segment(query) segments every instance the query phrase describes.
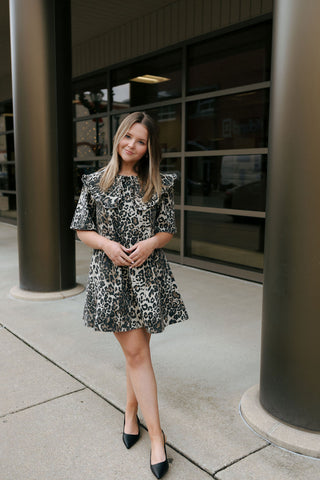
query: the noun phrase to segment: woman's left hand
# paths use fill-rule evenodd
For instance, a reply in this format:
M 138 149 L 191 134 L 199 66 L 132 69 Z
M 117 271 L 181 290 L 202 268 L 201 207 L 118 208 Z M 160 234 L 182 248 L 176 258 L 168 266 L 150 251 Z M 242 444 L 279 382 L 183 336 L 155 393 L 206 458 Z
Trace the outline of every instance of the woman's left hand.
M 130 268 L 137 267 L 141 266 L 154 250 L 156 247 L 155 242 L 153 238 L 150 238 L 145 240 L 137 242 L 137 243 L 128 249 L 126 250 L 129 255 L 129 259 L 130 259 L 135 262 L 130 267 Z

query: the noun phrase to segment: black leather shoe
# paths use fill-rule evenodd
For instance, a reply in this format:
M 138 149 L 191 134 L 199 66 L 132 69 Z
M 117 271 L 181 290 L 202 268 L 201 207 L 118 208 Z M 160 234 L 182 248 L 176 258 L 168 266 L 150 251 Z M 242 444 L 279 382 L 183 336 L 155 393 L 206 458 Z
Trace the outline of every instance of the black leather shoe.
M 165 442 L 165 437 L 163 432 L 164 449 L 166 458 L 163 462 L 151 465 L 151 452 L 150 455 L 150 468 L 152 472 L 157 479 L 160 479 L 167 473 L 169 466 L 166 449 Z
M 128 450 L 129 449 L 138 441 L 138 440 L 140 436 L 140 422 L 138 417 L 137 415 L 138 430 L 138 434 L 127 434 L 124 432 L 125 424 L 125 415 L 124 415 L 123 434 L 122 436 L 123 442 Z

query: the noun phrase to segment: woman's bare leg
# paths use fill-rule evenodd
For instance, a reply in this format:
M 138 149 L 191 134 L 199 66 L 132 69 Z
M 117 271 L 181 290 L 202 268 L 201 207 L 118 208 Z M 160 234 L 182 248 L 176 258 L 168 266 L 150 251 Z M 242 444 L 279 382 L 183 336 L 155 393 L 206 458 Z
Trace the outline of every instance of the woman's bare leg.
M 125 425 L 124 432 L 128 434 L 138 434 L 139 429 L 138 428 L 137 419 L 138 403 L 132 384 L 129 371 L 128 372 L 128 367 L 126 364 L 127 395 L 125 415 Z M 151 334 L 144 330 L 145 335 L 149 344 L 150 342 Z
M 151 443 L 151 463 L 154 464 L 165 461 L 165 455 L 163 443 L 163 437 L 160 424 L 157 394 L 157 387 L 151 360 L 150 348 L 149 346 L 150 336 L 143 328 L 126 332 L 114 333 L 121 346 L 125 355 L 127 364 L 127 373 L 128 371 L 132 390 L 140 407 L 147 425 Z M 129 398 L 133 399 L 132 394 Z

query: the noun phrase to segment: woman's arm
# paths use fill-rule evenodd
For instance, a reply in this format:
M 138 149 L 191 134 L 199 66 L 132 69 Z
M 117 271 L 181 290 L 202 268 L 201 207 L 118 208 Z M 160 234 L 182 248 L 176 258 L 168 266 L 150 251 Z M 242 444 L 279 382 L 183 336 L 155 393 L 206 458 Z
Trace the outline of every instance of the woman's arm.
M 134 260 L 128 256 L 128 250 L 119 243 L 111 240 L 101 235 L 94 231 L 77 230 L 77 234 L 79 239 L 88 246 L 94 249 L 103 250 L 109 258 L 115 265 L 120 266 L 128 266 L 133 264 Z

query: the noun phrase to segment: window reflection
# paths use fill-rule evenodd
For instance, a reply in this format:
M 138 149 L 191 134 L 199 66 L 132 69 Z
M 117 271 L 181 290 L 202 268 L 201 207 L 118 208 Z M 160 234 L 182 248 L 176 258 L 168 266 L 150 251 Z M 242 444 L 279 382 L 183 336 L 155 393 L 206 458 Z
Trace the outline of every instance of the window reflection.
M 186 184 L 185 188 L 186 196 L 186 203 L 189 205 L 206 206 L 218 208 L 227 208 L 244 210 L 265 211 L 266 183 L 267 155 L 232 155 L 230 156 L 208 157 L 194 157 L 186 159 Z
M 91 78 L 76 82 L 74 86 L 73 101 L 74 111 L 74 115 L 76 118 L 96 114 L 102 112 L 107 112 L 108 106 L 108 95 L 106 74 L 100 74 L 102 75 L 95 76 Z
M 202 42 L 190 47 L 188 51 L 188 93 L 201 93 L 209 91 L 224 89 L 270 80 L 271 33 L 271 21 L 267 23 L 246 29 L 231 33 Z
M 10 193 L 0 192 L 0 217 L 16 220 L 17 216 L 16 198 L 16 194 L 14 193 Z
M 5 112 L 5 113 L 0 114 L 0 133 L 8 132 L 9 131 L 13 130 L 13 114 L 9 112 Z
M 93 156 L 100 156 L 108 154 L 108 117 L 100 117 L 82 121 L 75 122 L 76 136 L 76 150 L 75 155 L 78 159 L 85 158 L 89 158 Z
M 190 151 L 199 150 L 212 150 L 242 148 L 258 148 L 267 146 L 268 118 L 268 90 L 264 89 L 262 90 L 254 91 L 219 97 L 191 102 L 187 105 L 187 138 L 186 149 Z
M 219 214 L 211 214 L 195 212 L 186 212 L 186 255 L 193 258 L 218 262 L 262 270 L 263 266 L 264 230 L 264 219 L 258 218 L 252 218 Z
M 15 180 L 15 164 L 13 163 L 0 163 L 0 190 L 10 190 L 14 191 L 16 187 Z
M 14 156 L 14 137 L 13 133 L 12 133 L 5 134 L 0 135 L 0 161 L 14 161 L 15 157 Z
M 159 139 L 161 147 L 162 152 L 174 152 L 181 151 L 181 105 L 169 105 L 150 110 L 146 110 L 148 114 L 155 119 L 159 126 Z
M 175 98 L 181 96 L 181 50 L 177 50 L 160 55 L 148 59 L 144 61 L 135 63 L 112 72 L 112 106 L 113 110 L 117 110 L 152 103 L 170 98 Z

